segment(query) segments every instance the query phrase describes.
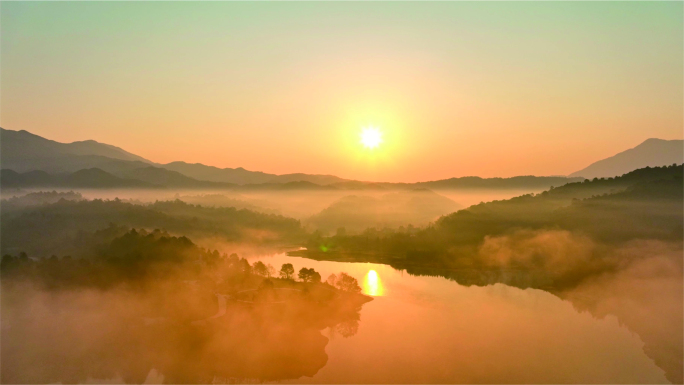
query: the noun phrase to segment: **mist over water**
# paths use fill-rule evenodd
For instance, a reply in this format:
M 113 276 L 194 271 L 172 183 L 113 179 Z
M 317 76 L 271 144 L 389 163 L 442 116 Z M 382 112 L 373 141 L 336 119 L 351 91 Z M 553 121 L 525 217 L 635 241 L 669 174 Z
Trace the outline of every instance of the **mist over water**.
M 253 379 L 319 383 L 376 383 L 380 382 L 429 383 L 668 383 L 664 370 L 656 364 L 671 339 L 675 340 L 672 318 L 682 317 L 675 298 L 660 297 L 655 305 L 624 289 L 638 280 L 640 293 L 651 296 L 651 287 L 672 293 L 681 282 L 669 277 L 671 288 L 658 281 L 658 270 L 672 266 L 637 266 L 613 278 L 607 277 L 562 295 L 564 299 L 542 290 L 517 288 L 501 284 L 467 287 L 441 277 L 415 276 L 379 264 L 318 261 L 277 254 L 248 258 L 251 265 L 258 260 L 276 266 L 290 262 L 296 270 L 308 266 L 326 276 L 344 270 L 359 280 L 364 294 L 373 296 L 350 321 L 326 321 L 335 315 L 312 313 L 304 308 L 280 309 L 267 305 L 248 308 L 228 303 L 227 314 L 217 322 L 207 319 L 220 310 L 220 305 L 211 305 L 213 295 L 196 288 L 190 283 L 160 282 L 143 291 L 130 289 L 49 291 L 27 285 L 16 286 L 12 294 L 3 293 L 3 382 L 92 382 L 96 381 L 135 382 L 217 382 Z M 178 324 L 180 318 L 191 322 Z
M 424 224 L 464 206 L 458 198 L 469 204 L 496 199 L 502 199 L 522 194 L 521 190 L 458 192 L 446 190 L 437 193 L 426 190 L 380 188 L 348 190 L 344 189 L 275 191 L 233 190 L 211 190 L 191 189 L 187 190 L 169 189 L 77 189 L 84 199 L 118 199 L 140 204 L 179 199 L 187 203 L 210 207 L 234 207 L 240 209 L 244 208 L 270 214 L 279 214 L 303 220 L 308 223 L 308 219 L 324 210 L 341 199 L 352 197 L 380 200 L 384 197 L 388 197 L 385 207 L 380 211 L 390 211 L 401 206 L 404 211 L 412 210 L 391 223 L 374 223 L 370 215 L 378 213 L 361 210 L 357 207 L 342 207 L 342 215 L 348 215 L 352 212 L 365 220 L 364 224 L 382 227 L 389 224 L 396 227 L 409 224 L 417 225 Z M 32 192 L 44 191 L 44 189 L 6 189 L 2 191 L 2 199 L 24 196 Z M 426 214 L 423 207 L 406 208 L 405 205 L 410 198 L 436 206 Z M 60 192 L 68 192 L 74 189 L 55 188 L 50 190 Z M 380 210 L 379 205 L 374 205 L 367 210 Z M 332 222 L 326 226 L 336 226 Z
M 47 279 L 4 279 L 2 309 L 2 381 L 6 383 L 92 383 L 96 382 L 161 383 L 287 382 L 337 383 L 681 383 L 682 354 L 682 242 L 648 239 L 612 244 L 597 241 L 581 231 L 554 229 L 517 229 L 485 237 L 474 252 L 483 269 L 394 268 L 386 264 L 319 260 L 287 255 L 294 245 L 282 244 L 279 231 L 258 226 L 239 229 L 240 236 L 231 240 L 216 232 L 196 230 L 190 239 L 197 245 L 225 256 L 235 253 L 253 267 L 258 261 L 277 270 L 290 263 L 295 274 L 303 268 L 313 268 L 325 282 L 330 275 L 345 272 L 356 279 L 370 302 L 339 298 L 325 290 L 313 290 L 287 286 L 276 287 L 275 294 L 263 294 L 263 278 L 238 272 L 244 265 L 215 265 L 203 260 L 167 269 L 165 275 L 101 287 L 53 286 Z M 5 211 L 59 207 L 58 199 L 118 199 L 142 207 L 164 199 L 179 200 L 199 207 L 167 210 L 168 215 L 198 215 L 209 207 L 240 207 L 269 215 L 282 212 L 283 206 L 300 213 L 302 226 L 317 227 L 310 219 L 350 197 L 366 197 L 382 207 L 385 197 L 404 192 L 364 193 L 353 192 L 232 194 L 211 192 L 100 191 L 92 190 L 69 194 L 37 195 L 3 201 Z M 441 193 L 439 197 L 467 202 L 506 198 L 512 191 Z M 394 224 L 394 230 L 412 224 L 410 214 Z M 336 222 L 350 219 L 338 214 Z M 180 229 L 168 236 L 182 236 Z
M 327 328 L 349 337 L 356 333 L 360 307 L 370 299 L 336 290 L 325 285 L 304 285 L 281 281 L 264 286 L 267 279 L 239 271 L 236 266 L 220 264 L 198 270 L 191 265 L 160 277 L 138 278 L 108 287 L 47 287 L 25 279 L 4 279 L 2 297 L 2 383 L 87 383 L 97 381 L 136 383 L 162 380 L 166 383 L 193 383 L 275 381 L 314 375 L 328 360 L 324 349 L 329 339 L 320 332 Z
M 684 384 L 684 1 L 618 2 L 339 1 L 53 2 L 4 1 L 0 17 L 0 384 L 227 384 L 246 383 L 391 384 Z
M 617 313 L 605 308 L 588 310 L 584 303 L 574 299 L 561 299 L 558 295 L 535 289 L 522 289 L 501 284 L 482 286 L 464 286 L 441 277 L 413 276 L 384 265 L 361 263 L 343 263 L 344 269 L 357 277 L 365 277 L 364 293 L 376 297 L 361 310 L 358 334 L 349 339 L 332 338 L 326 349 L 330 360 L 312 379 L 300 379 L 296 382 L 370 383 L 385 382 L 429 383 L 669 383 L 664 370 L 656 364 L 649 353 L 656 350 L 677 356 L 677 321 L 681 319 L 681 297 L 676 296 L 675 286 L 682 287 L 675 274 L 670 273 L 671 286 L 663 286 L 658 276 L 644 273 L 641 283 L 660 288 L 671 294 L 661 296 L 658 302 L 671 309 L 664 314 L 644 301 Z M 311 266 L 324 275 L 341 269 L 340 263 L 288 257 L 283 254 L 256 258 L 274 264 L 291 263 L 296 267 Z M 670 335 L 672 340 L 644 341 L 630 326 L 629 317 L 641 317 L 643 322 L 653 324 L 653 330 L 662 330 L 661 336 Z M 605 305 L 621 300 L 626 301 L 638 299 L 628 292 L 617 293 L 596 288 L 589 297 Z M 580 289 L 564 295 L 582 297 Z M 377 277 L 370 280 L 376 285 L 367 285 L 369 275 Z M 624 278 L 605 279 L 613 284 Z M 659 329 L 668 324 L 668 330 Z

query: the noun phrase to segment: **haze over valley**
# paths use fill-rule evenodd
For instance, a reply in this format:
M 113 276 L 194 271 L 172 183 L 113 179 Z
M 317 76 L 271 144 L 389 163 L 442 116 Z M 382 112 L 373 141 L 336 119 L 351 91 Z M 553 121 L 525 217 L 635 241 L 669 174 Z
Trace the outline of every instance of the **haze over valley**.
M 224 319 L 222 307 L 256 284 L 259 297 L 264 295 L 258 276 L 276 287 L 271 295 L 281 298 L 293 285 L 282 269 L 295 256 L 337 265 L 332 270 L 370 262 L 420 277 L 438 276 L 469 288 L 501 284 L 527 290 L 542 289 L 600 318 L 610 314 L 641 337 L 648 355 L 671 382 L 681 382 L 682 334 L 678 323 L 682 318 L 681 278 L 683 174 L 681 162 L 651 168 L 652 162 L 662 162 L 665 151 L 631 157 L 646 166 L 617 177 L 587 179 L 575 176 L 492 178 L 461 177 L 438 181 L 397 184 L 342 180 L 333 176 L 292 175 L 279 181 L 274 174 L 264 183 L 238 183 L 257 179 L 202 180 L 152 163 L 117 148 L 91 141 L 64 145 L 28 133 L 2 130 L 2 254 L 5 297 L 11 306 L 17 301 L 40 301 L 45 291 L 62 294 L 53 309 L 75 306 L 71 311 L 75 316 L 86 303 L 104 295 L 101 300 L 135 309 L 160 294 L 160 282 L 139 293 L 138 284 L 166 270 L 162 283 L 177 291 L 190 284 L 192 296 L 185 299 L 198 313 L 180 321 L 162 301 L 152 313 L 145 310 L 142 325 L 158 322 L 190 322 L 194 326 Z M 157 362 L 154 355 L 141 358 L 150 368 L 130 372 L 130 363 L 120 362 L 100 375 L 138 383 L 154 375 L 169 382 L 208 382 L 208 376 L 272 379 L 302 378 L 316 374 L 324 353 L 312 351 L 292 362 L 277 357 L 276 361 L 251 361 L 243 363 L 244 371 L 208 366 L 200 370 L 175 361 Z M 67 375 L 61 371 L 26 378 L 21 370 L 32 361 L 12 361 L 14 370 L 2 372 L 6 382 L 88 381 L 99 373 L 85 366 Z M 375 284 L 370 275 L 349 278 L 369 297 L 358 303 L 386 294 L 374 269 Z M 20 357 L 26 355 L 14 339 L 47 327 L 40 323 L 12 333 L 2 348 Z M 671 152 L 665 160 L 682 159 L 682 146 L 648 140 L 647 147 L 662 143 Z M 405 375 L 415 381 L 464 381 L 458 378 Z M 161 348 L 181 354 L 182 346 L 164 346 L 152 341 L 145 354 Z M 221 359 L 236 360 L 233 351 L 230 356 L 204 356 L 205 365 L 218 365 Z M 219 292 L 217 317 L 211 316 L 211 292 Z M 92 331 L 88 343 L 94 350 L 105 335 Z M 588 169 L 626 159 L 623 152 Z M 626 291 L 638 274 L 641 287 L 638 292 Z M 110 319 L 141 317 L 134 313 L 107 315 Z M 59 333 L 87 338 L 75 329 L 63 329 Z M 615 303 L 633 301 L 638 307 L 629 310 Z M 184 266 L 199 257 L 200 270 Z M 104 288 L 108 294 L 92 294 L 91 286 Z M 3 166 L 23 163 L 21 173 Z M 10 325 L 16 322 L 12 311 L 3 321 Z M 267 174 L 242 170 L 242 174 L 262 177 Z M 196 338 L 187 331 L 172 331 L 186 338 Z M 30 357 L 50 360 L 48 351 Z M 257 349 L 273 349 L 274 339 Z M 58 321 L 66 328 L 75 320 Z M 106 316 L 102 309 L 90 316 Z M 235 282 L 236 274 L 249 274 Z M 203 303 L 194 303 L 200 292 Z M 297 349 L 321 349 L 306 345 Z M 551 381 L 562 377 L 539 377 Z M 241 310 L 230 308 L 236 317 Z M 668 295 L 659 290 L 669 286 Z M 68 167 L 85 167 L 72 172 Z
M 0 13 L 0 94 L 0 383 L 464 383 L 684 383 L 684 7 L 678 2 L 8 2 Z

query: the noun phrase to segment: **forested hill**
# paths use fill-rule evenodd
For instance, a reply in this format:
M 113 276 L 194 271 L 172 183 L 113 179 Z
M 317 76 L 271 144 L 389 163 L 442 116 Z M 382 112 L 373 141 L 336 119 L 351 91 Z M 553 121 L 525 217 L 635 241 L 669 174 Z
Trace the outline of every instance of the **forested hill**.
M 603 263 L 609 260 L 600 253 L 635 240 L 654 240 L 681 244 L 684 228 L 683 199 L 684 185 L 682 164 L 663 167 L 639 169 L 617 178 L 588 180 L 580 183 L 572 183 L 537 194 L 529 194 L 507 200 L 482 203 L 440 218 L 436 223 L 424 229 L 413 231 L 395 231 L 370 229 L 357 236 L 312 237 L 307 245 L 309 257 L 321 259 L 339 259 L 387 263 L 398 268 L 416 269 L 433 268 L 449 269 L 460 268 L 503 268 L 532 269 L 549 274 L 567 269 L 549 268 L 546 264 L 558 251 L 553 247 L 565 247 L 563 254 L 583 242 L 593 245 L 590 253 L 598 271 L 608 267 Z M 531 242 L 525 249 L 531 253 L 524 262 L 510 262 L 510 250 L 493 259 L 483 256 L 483 247 L 506 248 L 518 238 Z M 572 282 L 576 278 L 574 270 L 555 281 Z M 544 247 L 536 248 L 535 237 L 542 237 Z M 588 273 L 584 272 L 578 276 L 585 277 Z
M 304 232 L 298 220 L 270 214 L 263 214 L 244 209 L 226 208 L 209 208 L 185 203 L 181 201 L 159 202 L 147 205 L 132 204 L 118 200 L 70 200 L 62 199 L 57 202 L 25 207 L 14 204 L 2 205 L 1 241 L 2 253 L 27 252 L 30 256 L 71 255 L 75 257 L 91 252 L 93 247 L 102 242 L 107 242 L 132 228 L 161 229 L 175 235 L 186 235 L 198 239 L 212 239 L 218 242 L 257 243 L 263 245 L 301 242 L 304 238 Z
M 569 205 L 574 201 L 605 195 L 610 195 L 630 191 L 636 189 L 641 191 L 645 189 L 649 192 L 641 194 L 644 199 L 659 192 L 648 188 L 649 184 L 654 183 L 663 184 L 675 189 L 683 174 L 683 165 L 674 165 L 661 167 L 638 169 L 619 177 L 588 180 L 581 182 L 571 183 L 536 194 L 528 194 L 506 200 L 495 201 L 479 204 L 443 217 L 437 222 L 436 226 L 447 226 L 458 218 L 473 214 L 494 216 L 505 222 L 519 222 L 534 221 L 534 218 L 543 213 L 549 213 L 555 210 Z
M 445 234 L 454 241 L 470 243 L 481 241 L 485 235 L 493 235 L 502 233 L 514 228 L 542 228 L 547 227 L 582 228 L 573 222 L 581 210 L 583 218 L 592 218 L 605 229 L 601 235 L 605 238 L 605 232 L 623 233 L 626 222 L 619 222 L 618 218 L 629 222 L 654 220 L 649 228 L 671 228 L 670 236 L 682 238 L 681 226 L 682 218 L 683 165 L 661 167 L 640 169 L 616 178 L 585 180 L 584 182 L 572 183 L 537 194 L 529 194 L 507 200 L 479 204 L 441 218 L 435 225 L 433 229 Z M 668 215 L 661 215 L 662 207 L 672 210 Z M 634 231 L 630 236 L 636 238 L 644 235 Z M 649 232 L 645 225 L 642 231 Z

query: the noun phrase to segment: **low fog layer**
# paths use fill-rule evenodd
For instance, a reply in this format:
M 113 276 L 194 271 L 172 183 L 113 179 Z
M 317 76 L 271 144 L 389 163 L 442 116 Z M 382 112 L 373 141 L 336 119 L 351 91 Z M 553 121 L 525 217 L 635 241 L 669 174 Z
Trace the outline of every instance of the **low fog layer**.
M 346 196 L 338 200 L 317 214 L 307 219 L 305 223 L 312 225 L 315 229 L 328 233 L 339 229 L 348 232 L 358 233 L 370 227 L 383 228 L 396 228 L 404 226 L 420 227 L 436 220 L 441 216 L 455 211 L 462 207 L 449 199 L 439 195 L 429 190 L 421 189 L 389 193 L 378 197 L 359 195 Z
M 311 376 L 327 363 L 325 348 L 329 340 L 320 333 L 325 328 L 335 329 L 344 338 L 357 332 L 360 307 L 371 298 L 360 295 L 357 280 L 343 273 L 322 283 L 320 274 L 310 269 L 302 269 L 298 275 L 286 265 L 276 268 L 258 262 L 251 265 L 245 259 L 199 248 L 186 238 L 172 237 L 160 231 L 150 233 L 133 230 L 117 238 L 89 259 L 53 258 L 34 261 L 22 254 L 16 257 L 4 256 L 2 260 L 2 332 L 1 351 L 3 362 L 0 378 L 4 383 L 74 383 L 117 378 L 130 383 L 142 383 L 153 369 L 167 383 L 210 383 L 214 381 L 270 381 Z
M 143 381 L 152 368 L 168 382 L 208 382 L 214 378 L 286 379 L 314 373 L 324 365 L 325 343 L 320 331 L 327 327 L 353 335 L 363 297 L 349 295 L 349 306 L 330 293 L 347 292 L 350 287 L 334 278 L 329 286 L 320 282 L 320 273 L 304 269 L 298 273 L 279 266 L 251 265 L 231 253 L 245 255 L 299 249 L 291 254 L 321 260 L 383 263 L 410 274 L 442 276 L 464 285 L 503 284 L 545 290 L 600 318 L 612 313 L 644 341 L 644 350 L 673 382 L 682 382 L 682 234 L 684 230 L 682 165 L 638 170 L 621 177 L 572 183 L 542 192 L 478 204 L 457 211 L 454 201 L 431 191 L 335 192 L 258 192 L 236 195 L 180 191 L 156 199 L 153 192 L 128 190 L 127 195 L 98 198 L 91 194 L 118 194 L 104 191 L 53 192 L 33 193 L 2 200 L 2 218 L 3 358 L 3 382 L 85 381 L 86 371 L 104 379 L 122 375 L 125 381 Z M 83 347 L 65 352 L 65 366 L 75 371 L 61 380 L 59 366 L 32 373 L 28 368 L 39 366 L 33 358 L 50 362 L 68 339 Z M 231 307 L 231 316 L 216 325 L 228 307 L 259 300 L 303 304 L 277 311 L 252 304 L 248 310 Z M 79 335 L 78 324 L 84 319 L 99 327 Z M 293 302 L 285 294 L 290 289 L 304 293 Z M 225 359 L 232 359 L 237 366 L 211 366 Z M 222 351 L 232 341 L 244 341 L 232 351 Z M 275 273 L 282 268 L 283 279 L 264 280 Z M 148 357 L 131 355 L 128 351 L 155 352 Z M 78 368 L 103 362 L 112 367 Z M 298 218 L 282 215 L 284 211 L 300 213 Z M 287 341 L 280 332 L 296 337 L 296 342 Z M 44 345 L 37 341 L 52 339 L 57 342 Z M 35 338 L 35 346 L 20 343 Z M 101 357 L 89 362 L 82 357 Z M 112 342 L 111 335 L 124 335 Z M 197 360 L 186 357 L 189 350 Z M 228 357 L 238 351 L 239 358 Z
M 118 200 L 128 203 L 147 206 L 156 202 L 177 200 L 193 205 L 209 209 L 226 208 L 244 209 L 256 213 L 279 215 L 298 219 L 302 221 L 302 226 L 312 231 L 318 230 L 324 233 L 336 232 L 340 227 L 351 233 L 357 233 L 370 227 L 382 228 L 419 227 L 435 221 L 441 216 L 451 213 L 463 207 L 449 198 L 426 189 L 407 190 L 349 191 L 294 191 L 239 193 L 227 191 L 220 192 L 212 191 L 201 192 L 195 191 L 165 191 L 126 189 L 124 190 L 63 190 L 27 192 L 15 192 L 5 191 L 3 204 L 7 206 L 7 211 L 14 211 L 40 205 L 57 203 L 61 199 L 73 201 L 101 199 L 106 200 Z M 479 195 L 470 192 L 468 196 L 479 196 L 479 201 L 502 196 L 500 192 L 483 192 Z M 516 193 L 508 192 L 504 196 Z

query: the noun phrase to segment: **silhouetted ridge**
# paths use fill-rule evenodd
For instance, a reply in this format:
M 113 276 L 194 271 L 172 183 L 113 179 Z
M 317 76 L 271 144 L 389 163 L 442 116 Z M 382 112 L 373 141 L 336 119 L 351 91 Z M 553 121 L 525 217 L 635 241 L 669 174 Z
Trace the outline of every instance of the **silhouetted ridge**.
M 14 131 L 2 129 L 0 133 L 0 140 L 2 147 L 0 155 L 2 167 L 22 173 L 34 170 L 42 170 L 51 174 L 72 173 L 84 169 L 98 168 L 116 177 L 124 179 L 136 179 L 151 185 L 182 188 L 229 188 L 233 185 L 243 185 L 248 189 L 318 190 L 327 189 L 371 189 L 412 189 L 418 187 L 434 189 L 518 189 L 539 190 L 566 183 L 580 178 L 523 176 L 510 178 L 489 178 L 469 177 L 417 183 L 382 183 L 355 181 L 348 180 L 331 175 L 316 175 L 297 173 L 278 175 L 238 168 L 220 168 L 197 163 L 193 164 L 180 161 L 163 164 L 157 164 L 113 146 L 91 140 L 69 143 L 61 143 L 46 139 L 25 131 Z
M 55 187 L 80 188 L 109 188 L 132 187 L 141 188 L 160 187 L 149 183 L 138 180 L 121 178 L 117 177 L 97 168 L 91 168 L 77 171 L 73 173 L 67 174 L 51 175 L 43 171 L 32 171 L 20 174 L 12 170 L 4 169 L 0 175 L 0 187 L 5 188 Z
M 684 160 L 684 141 L 680 140 L 666 140 L 650 138 L 633 148 L 619 153 L 611 157 L 596 162 L 581 170 L 571 174 L 570 177 L 583 177 L 587 178 L 602 177 L 612 177 L 620 175 L 636 169 L 647 167 L 654 167 L 668 165 L 675 163 L 680 165 Z

